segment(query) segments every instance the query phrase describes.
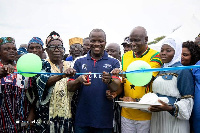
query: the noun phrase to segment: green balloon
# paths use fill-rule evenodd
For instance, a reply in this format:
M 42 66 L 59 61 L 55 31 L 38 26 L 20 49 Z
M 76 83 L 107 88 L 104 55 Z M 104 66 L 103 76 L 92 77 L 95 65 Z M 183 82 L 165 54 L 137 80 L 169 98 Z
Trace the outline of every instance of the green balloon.
M 143 72 L 141 73 L 127 73 L 126 76 L 129 82 L 136 86 L 143 86 L 149 83 L 152 77 L 152 72 Z M 126 72 L 127 70 L 127 72 L 130 71 L 138 70 L 151 69 L 151 67 L 147 62 L 140 60 L 139 60 L 132 62 L 127 68 Z
M 42 68 L 42 62 L 40 57 L 35 54 L 31 53 L 27 53 L 29 54 L 25 54 L 18 59 L 17 64 L 17 71 L 20 72 L 40 72 Z M 22 75 L 26 77 L 32 77 L 38 74 L 21 73 L 21 75 Z

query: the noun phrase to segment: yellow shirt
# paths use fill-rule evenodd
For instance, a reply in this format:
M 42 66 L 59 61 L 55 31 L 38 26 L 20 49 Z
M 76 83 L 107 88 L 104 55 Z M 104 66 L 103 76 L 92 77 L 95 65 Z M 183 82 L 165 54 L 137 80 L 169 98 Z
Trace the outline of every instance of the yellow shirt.
M 130 51 L 124 54 L 122 58 L 122 68 L 125 72 L 130 63 L 135 62 L 133 61 L 139 60 L 146 61 L 151 67 L 152 68 L 160 68 L 162 64 L 160 59 L 159 52 L 149 48 L 147 48 L 145 52 L 139 57 L 136 57 L 135 53 L 132 51 Z M 151 86 L 145 87 L 138 86 L 134 86 L 126 79 L 125 78 L 124 85 L 124 91 L 125 97 L 140 98 L 145 94 L 149 92 L 151 92 Z M 151 118 L 151 113 L 140 111 L 142 110 L 126 108 L 122 108 L 122 113 L 120 114 L 124 117 L 128 119 L 135 120 L 139 120 L 141 121 L 146 120 L 150 120 Z M 159 72 L 153 72 L 153 76 L 155 77 L 158 73 Z

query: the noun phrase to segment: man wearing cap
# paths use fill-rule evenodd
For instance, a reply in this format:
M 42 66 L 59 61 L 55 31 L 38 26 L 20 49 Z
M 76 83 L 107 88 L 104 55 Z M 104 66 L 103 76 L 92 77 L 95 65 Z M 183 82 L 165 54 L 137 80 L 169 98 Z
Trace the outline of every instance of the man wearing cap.
M 124 50 L 124 54 L 125 53 L 132 50 L 132 43 L 131 45 L 129 37 L 125 37 L 124 42 L 120 45 L 123 45 Z
M 66 57 L 66 61 L 71 61 L 76 60 L 74 59 L 82 55 L 83 53 L 83 45 L 82 47 L 83 43 L 83 39 L 78 37 L 75 37 L 70 39 L 69 40 L 70 49 L 69 52 L 71 56 L 70 55 L 67 59 Z

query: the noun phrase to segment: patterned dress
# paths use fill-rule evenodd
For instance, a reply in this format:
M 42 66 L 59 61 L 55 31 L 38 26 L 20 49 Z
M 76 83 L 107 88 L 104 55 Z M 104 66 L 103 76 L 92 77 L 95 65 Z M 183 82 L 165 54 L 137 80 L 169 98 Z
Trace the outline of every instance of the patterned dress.
M 0 131 L 1 133 L 5 132 L 14 133 L 20 132 L 21 133 L 26 131 L 25 125 L 29 111 L 28 101 L 26 95 L 25 97 L 26 90 L 27 92 L 28 79 L 18 74 L 10 74 L 0 80 L 0 97 L 1 101 L 0 105 Z M 0 66 L 2 67 L 3 65 L 0 61 Z
M 48 80 L 50 76 L 51 75 L 43 74 L 39 74 L 41 75 L 37 75 L 31 78 L 29 78 L 29 87 L 27 92 L 26 95 L 29 101 L 32 105 L 32 107 L 35 107 L 35 118 L 33 122 L 32 122 L 34 125 L 34 131 L 38 133 L 47 132 L 49 132 L 49 123 L 47 123 L 48 121 L 48 116 L 42 113 L 44 113 L 47 109 L 48 111 L 48 106 L 43 105 L 45 106 L 40 105 L 40 101 L 41 102 L 43 98 L 41 97 L 46 93 L 45 89 L 46 83 Z M 51 72 L 51 68 L 49 63 L 47 61 L 43 60 L 42 61 L 42 71 L 40 72 Z M 39 82 L 40 86 L 37 86 L 37 82 Z M 44 121 L 39 121 L 42 120 Z
M 62 78 L 62 79 L 56 82 L 55 86 L 52 87 L 52 92 L 50 100 L 49 111 L 49 118 L 52 123 L 50 126 L 51 133 L 52 132 L 67 132 L 69 133 L 73 131 L 72 128 L 72 120 L 71 107 L 71 103 L 72 97 L 74 93 L 67 90 L 67 82 L 68 78 Z M 54 64 L 49 60 L 48 61 L 51 66 L 51 72 L 54 73 L 61 73 L 60 69 Z M 63 62 L 63 71 L 70 67 L 70 65 L 68 62 L 64 61 Z
M 45 88 L 47 82 L 50 75 L 45 74 L 42 74 L 34 79 L 33 78 L 33 83 L 36 83 L 36 89 L 31 89 L 33 90 L 31 96 L 30 94 L 30 99 L 36 106 L 36 116 L 35 121 L 36 129 L 35 127 L 36 132 L 43 133 L 50 133 L 48 132 L 57 133 L 63 133 L 61 132 L 69 133 L 73 132 L 72 128 L 71 111 L 71 101 L 73 94 L 73 93 L 67 91 L 67 78 L 64 78 L 58 81 L 57 81 L 55 85 L 48 88 Z M 43 70 L 41 71 L 45 72 L 60 73 L 60 70 L 49 60 L 47 61 L 43 61 Z M 67 69 L 70 65 L 65 63 L 67 62 L 63 62 L 63 70 Z

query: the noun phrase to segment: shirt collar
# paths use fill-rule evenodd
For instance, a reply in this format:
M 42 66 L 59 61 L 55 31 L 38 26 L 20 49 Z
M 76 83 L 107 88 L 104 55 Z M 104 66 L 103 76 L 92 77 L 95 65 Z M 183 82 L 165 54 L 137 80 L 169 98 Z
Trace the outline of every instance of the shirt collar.
M 148 46 L 147 46 L 145 51 L 138 57 L 137 57 L 135 52 L 133 50 L 133 57 L 136 58 L 141 58 L 145 55 L 147 54 L 150 49 Z
M 108 56 L 107 51 L 106 53 L 104 49 L 104 53 L 101 59 L 106 60 L 108 59 Z M 91 60 L 91 54 L 90 56 L 91 50 L 89 50 L 87 54 L 87 60 Z

